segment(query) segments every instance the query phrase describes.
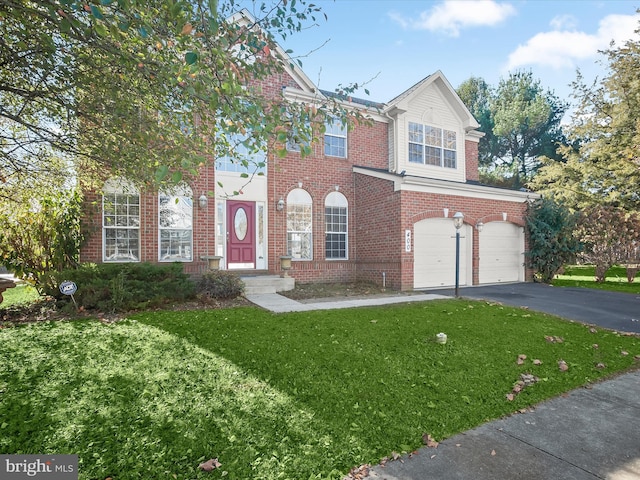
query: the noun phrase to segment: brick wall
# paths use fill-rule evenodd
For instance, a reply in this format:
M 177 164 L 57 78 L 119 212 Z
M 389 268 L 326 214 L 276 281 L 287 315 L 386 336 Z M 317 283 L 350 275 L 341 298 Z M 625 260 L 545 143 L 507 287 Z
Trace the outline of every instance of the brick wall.
M 354 177 L 352 171 L 354 165 L 376 168 L 387 168 L 388 162 L 387 123 L 376 122 L 372 125 L 357 125 L 348 134 L 347 142 L 348 158 L 324 156 L 324 146 L 322 142 L 313 146 L 312 155 L 302 158 L 298 152 L 289 152 L 284 159 L 271 155 L 268 162 L 269 220 L 269 263 L 275 272 L 280 272 L 279 257 L 287 252 L 286 233 L 286 209 L 280 213 L 273 208 L 281 197 L 286 201 L 288 193 L 297 188 L 302 188 L 311 195 L 313 202 L 313 260 L 294 260 L 289 275 L 301 283 L 318 282 L 341 282 L 354 281 L 356 277 L 355 261 L 356 257 L 357 234 L 356 227 L 357 223 Z M 325 260 L 325 232 L 324 204 L 326 195 L 337 190 L 348 199 L 348 260 Z
M 215 200 L 210 197 L 205 209 L 199 207 L 198 200 L 202 193 L 213 191 L 215 183 L 213 167 L 203 167 L 199 176 L 190 183 L 193 193 L 193 261 L 184 263 L 184 269 L 187 274 L 197 275 L 205 271 L 208 265 L 206 260 L 202 260 L 200 256 L 214 255 L 215 249 Z M 140 262 L 158 263 L 158 248 L 159 237 L 158 226 L 158 195 L 154 192 L 142 191 L 140 197 Z M 89 233 L 87 241 L 81 250 L 80 261 L 101 263 L 103 258 L 102 231 L 102 195 L 98 192 L 85 192 L 85 213 L 84 224 Z
M 467 181 L 479 181 L 479 175 L 478 144 L 479 143 L 467 140 L 465 142 L 465 159 L 466 177 Z

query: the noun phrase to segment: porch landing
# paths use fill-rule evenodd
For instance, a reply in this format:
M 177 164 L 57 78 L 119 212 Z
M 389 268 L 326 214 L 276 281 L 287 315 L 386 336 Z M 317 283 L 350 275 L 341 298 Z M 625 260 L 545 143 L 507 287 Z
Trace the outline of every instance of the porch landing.
M 275 275 L 259 275 L 241 274 L 240 279 L 245 283 L 245 296 L 251 295 L 272 294 L 279 292 L 291 290 L 295 289 L 295 279 L 291 277 L 282 277 Z

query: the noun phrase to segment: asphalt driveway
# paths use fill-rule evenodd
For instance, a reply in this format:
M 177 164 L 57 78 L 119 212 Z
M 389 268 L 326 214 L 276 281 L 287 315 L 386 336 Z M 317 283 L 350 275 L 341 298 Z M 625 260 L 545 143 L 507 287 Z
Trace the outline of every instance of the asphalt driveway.
M 526 307 L 532 310 L 544 312 L 566 318 L 623 332 L 640 333 L 640 295 L 581 288 L 563 287 L 555 287 L 538 283 L 515 283 L 495 285 L 467 287 L 460 288 L 460 296 L 475 299 L 483 299 L 502 303 L 508 305 Z M 435 290 L 430 293 L 453 295 L 453 290 Z

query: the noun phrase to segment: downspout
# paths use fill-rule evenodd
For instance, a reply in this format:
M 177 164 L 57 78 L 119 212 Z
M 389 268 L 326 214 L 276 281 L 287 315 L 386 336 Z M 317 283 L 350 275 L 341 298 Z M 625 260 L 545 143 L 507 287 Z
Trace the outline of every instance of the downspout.
M 392 155 L 393 169 L 389 169 L 394 173 L 398 173 L 398 158 L 397 151 L 398 147 L 397 142 L 397 123 L 393 116 L 392 118 L 386 110 L 383 115 L 389 119 L 392 125 L 391 133 L 393 140 L 393 150 Z

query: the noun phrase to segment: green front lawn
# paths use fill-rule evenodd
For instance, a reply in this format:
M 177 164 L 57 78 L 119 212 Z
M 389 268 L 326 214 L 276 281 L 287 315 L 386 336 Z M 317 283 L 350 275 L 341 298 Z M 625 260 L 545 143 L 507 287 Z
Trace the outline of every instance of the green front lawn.
M 595 282 L 595 268 L 591 265 L 574 265 L 565 267 L 563 274 L 556 276 L 552 283 L 555 286 L 589 288 L 637 294 L 640 293 L 640 282 L 637 278 L 632 284 L 628 282 L 625 268 L 620 266 L 613 266 L 607 272 L 605 277 L 607 281 L 600 283 Z
M 0 306 L 3 309 L 11 306 L 28 304 L 33 302 L 40 298 L 40 296 L 35 288 L 30 285 L 22 283 L 15 287 L 8 289 L 3 292 L 3 301 Z
M 520 309 L 463 300 L 445 300 L 385 307 L 275 314 L 255 308 L 203 311 L 143 313 L 109 326 L 96 321 L 44 323 L 0 330 L 0 450 L 4 453 L 77 453 L 80 457 L 80 479 L 191 479 L 195 478 L 274 479 L 342 478 L 353 466 L 377 461 L 393 452 L 412 451 L 420 446 L 425 432 L 439 440 L 632 366 L 640 352 L 640 338 L 602 330 L 591 332 L 589 327 Z M 532 373 L 540 380 L 507 400 L 522 373 Z M 212 473 L 198 472 L 197 464 L 214 457 L 223 465 Z M 440 331 L 449 335 L 445 346 L 434 341 Z M 570 367 L 564 373 L 557 366 L 561 359 Z M 528 357 L 518 365 L 519 354 Z

